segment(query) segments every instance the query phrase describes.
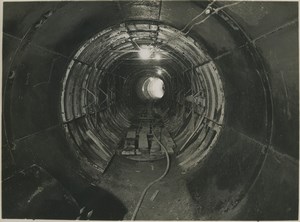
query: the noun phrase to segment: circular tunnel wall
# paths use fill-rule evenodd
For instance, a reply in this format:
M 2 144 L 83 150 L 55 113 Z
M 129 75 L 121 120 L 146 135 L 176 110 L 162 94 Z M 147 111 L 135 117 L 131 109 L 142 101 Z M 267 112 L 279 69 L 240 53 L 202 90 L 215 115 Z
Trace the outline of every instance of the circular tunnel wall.
M 106 164 L 116 150 L 124 132 L 132 120 L 132 115 L 137 114 L 137 109 L 133 110 L 136 105 L 136 97 L 130 98 L 136 94 L 132 93 L 138 86 L 143 77 L 147 87 L 151 86 L 151 81 L 157 74 L 157 67 L 163 66 L 169 75 L 166 79 L 171 87 L 177 90 L 177 93 L 170 91 L 170 87 L 166 87 L 167 92 L 164 100 L 166 104 L 182 103 L 185 107 L 173 107 L 179 112 L 184 109 L 183 115 L 178 115 L 182 122 L 175 120 L 175 126 L 170 124 L 173 114 L 169 114 L 165 107 L 161 108 L 159 112 L 166 113 L 164 120 L 168 130 L 177 134 L 183 144 L 176 141 L 178 158 L 182 166 L 187 165 L 191 167 L 197 164 L 208 152 L 213 146 L 219 134 L 224 115 L 224 99 L 222 83 L 216 67 L 203 49 L 190 38 L 186 38 L 183 34 L 170 27 L 160 24 L 129 23 L 106 29 L 88 41 L 78 50 L 68 67 L 63 83 L 61 102 L 62 121 L 66 123 L 65 127 L 68 138 L 73 138 L 71 144 L 74 148 L 78 147 L 83 153 L 91 153 L 86 155 L 90 161 L 104 170 Z M 145 49 L 145 45 L 149 45 L 149 59 L 139 58 Z M 168 67 L 176 63 L 180 64 L 180 69 L 175 72 Z M 123 91 L 125 95 L 120 102 L 116 102 L 118 96 L 118 91 Z M 144 100 L 151 100 L 151 94 L 145 94 L 142 89 Z M 155 68 L 151 70 L 142 68 L 150 63 Z M 161 59 L 151 58 L 151 54 L 160 54 Z M 129 93 L 123 90 L 127 84 L 131 85 Z M 203 137 L 196 142 L 190 141 L 192 137 Z M 199 63 L 208 63 L 202 67 L 193 69 Z M 106 108 L 115 105 L 114 111 Z M 157 38 L 153 40 L 152 36 L 157 32 Z M 124 61 L 129 61 L 129 65 L 124 66 Z M 118 65 L 122 73 L 115 70 Z M 129 105 L 128 100 L 134 102 Z M 134 41 L 132 36 L 136 36 Z M 185 129 L 180 131 L 180 127 Z
M 4 88 L 4 144 L 15 168 L 20 169 L 31 163 L 37 163 L 61 180 L 63 184 L 75 193 L 86 183 L 100 180 L 114 155 L 119 155 L 118 149 L 137 114 L 137 107 L 144 106 L 144 102 L 135 90 L 142 78 L 160 78 L 164 83 L 165 92 L 162 98 L 154 102 L 154 111 L 160 116 L 175 145 L 173 157 L 195 205 L 200 206 L 193 215 L 194 219 L 231 218 L 240 214 L 234 214 L 234 210 L 242 207 L 246 196 L 253 188 L 262 170 L 273 138 L 273 98 L 271 94 L 270 71 L 264 57 L 250 35 L 244 30 L 243 19 L 236 15 L 240 10 L 247 10 L 234 2 L 229 4 L 198 2 L 152 2 L 148 4 L 129 2 L 97 2 L 93 3 L 44 3 L 26 11 L 30 15 L 14 30 L 4 30 L 9 32 L 21 33 L 23 38 L 11 40 L 16 42 L 11 58 L 5 65 Z M 141 59 L 140 52 L 143 47 L 150 47 L 150 52 L 160 56 L 150 55 Z M 7 21 L 15 21 L 11 10 L 7 15 Z M 128 168 L 136 166 L 131 161 Z M 156 70 L 163 70 L 159 75 Z M 177 15 L 185 15 L 182 19 Z

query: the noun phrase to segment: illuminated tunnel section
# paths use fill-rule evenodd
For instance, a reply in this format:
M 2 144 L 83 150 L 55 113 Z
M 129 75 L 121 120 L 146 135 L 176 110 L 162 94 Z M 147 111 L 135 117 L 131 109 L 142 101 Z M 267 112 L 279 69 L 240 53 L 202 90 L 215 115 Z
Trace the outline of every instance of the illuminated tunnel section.
M 161 99 L 164 95 L 164 83 L 162 79 L 155 77 L 148 77 L 145 79 L 141 79 L 138 84 L 136 88 L 138 96 L 143 100 L 156 100 Z
M 3 30 L 3 83 L 2 146 L 3 218 L 76 219 L 84 207 L 85 219 L 130 219 L 143 189 L 153 180 L 162 174 L 166 166 L 166 158 L 162 155 L 155 159 L 136 159 L 124 158 L 123 149 L 128 139 L 140 142 L 149 140 L 145 133 L 137 135 L 145 125 L 149 126 L 151 133 L 158 129 L 166 139 L 164 145 L 169 145 L 171 162 L 168 174 L 145 198 L 137 218 L 141 220 L 264 220 L 286 220 L 297 219 L 298 215 L 299 95 L 298 76 L 298 3 L 264 2 L 173 1 L 103 1 L 97 2 L 58 2 L 4 3 Z M 73 210 L 65 211 L 55 201 L 65 201 L 67 196 Z M 50 207 L 42 207 L 47 193 L 57 198 Z M 41 210 L 50 208 L 56 215 Z M 151 119 L 142 115 L 150 111 Z M 35 192 L 38 199 L 29 199 Z M 19 184 L 27 181 L 21 190 Z
M 86 42 L 77 52 L 68 67 L 63 83 L 61 102 L 62 117 L 66 132 L 73 148 L 77 148 L 89 159 L 93 166 L 103 172 L 116 150 L 124 133 L 129 126 L 132 118 L 133 107 L 122 107 L 122 104 L 116 104 L 117 91 L 122 89 L 127 84 L 133 83 L 137 85 L 129 88 L 135 89 L 141 85 L 138 96 L 144 100 L 154 100 L 163 96 L 162 91 L 157 95 L 153 90 L 158 83 L 158 90 L 162 90 L 164 82 L 160 78 L 154 77 L 157 73 L 161 64 L 167 63 L 171 64 L 175 62 L 180 64 L 181 72 L 174 74 L 166 67 L 164 72 L 167 72 L 172 80 L 169 84 L 178 91 L 174 96 L 173 92 L 166 93 L 165 101 L 171 102 L 174 98 L 178 97 L 182 103 L 187 103 L 185 112 L 188 119 L 175 120 L 176 126 L 172 125 L 169 116 L 164 117 L 165 124 L 170 132 L 174 134 L 174 139 L 178 150 L 180 165 L 189 168 L 197 164 L 208 152 L 213 146 L 220 131 L 224 115 L 224 98 L 222 84 L 216 67 L 201 47 L 192 38 L 186 38 L 183 34 L 172 28 L 162 24 L 158 25 L 139 23 L 122 24 L 118 27 L 112 27 L 101 32 Z M 138 74 L 134 72 L 128 76 L 124 75 L 125 81 L 117 86 L 116 82 L 120 74 L 110 70 L 118 65 L 122 71 L 122 62 L 127 59 L 142 64 L 149 62 L 158 67 L 153 69 L 154 75 L 140 70 Z M 128 30 L 136 36 L 134 41 L 137 46 L 144 45 L 139 48 L 132 44 Z M 190 70 L 190 67 L 196 66 L 199 62 L 205 64 L 201 69 Z M 190 124 L 193 130 L 187 129 L 178 132 L 181 126 Z M 151 39 L 152 31 L 158 31 L 155 41 Z M 188 78 L 183 85 L 179 79 L 183 79 L 185 74 Z M 115 111 L 104 109 L 115 104 Z M 184 51 L 185 56 L 179 57 L 174 55 Z M 197 141 L 190 142 L 192 137 L 198 137 Z M 175 39 L 183 43 L 177 44 L 171 39 Z M 153 46 L 147 49 L 145 45 Z M 167 111 L 161 108 L 162 113 Z M 140 75 L 142 79 L 137 79 Z M 128 97 L 123 99 L 127 101 Z

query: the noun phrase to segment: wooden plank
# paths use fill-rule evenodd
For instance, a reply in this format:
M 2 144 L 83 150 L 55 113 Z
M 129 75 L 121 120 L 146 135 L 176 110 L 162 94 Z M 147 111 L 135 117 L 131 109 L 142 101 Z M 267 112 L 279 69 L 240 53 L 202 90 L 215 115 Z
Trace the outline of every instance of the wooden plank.
M 112 157 L 112 156 L 108 151 L 107 152 L 105 148 L 101 143 L 97 137 L 92 131 L 88 130 L 87 129 L 86 133 L 92 140 L 103 153 L 108 157 Z

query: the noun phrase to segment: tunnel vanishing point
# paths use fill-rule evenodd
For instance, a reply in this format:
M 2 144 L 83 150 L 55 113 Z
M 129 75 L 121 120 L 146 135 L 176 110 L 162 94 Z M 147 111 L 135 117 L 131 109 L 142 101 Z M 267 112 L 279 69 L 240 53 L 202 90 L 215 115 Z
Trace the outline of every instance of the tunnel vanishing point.
M 218 1 L 174 1 L 152 0 L 148 1 L 90 1 L 7 2 L 3 2 L 2 139 L 2 218 L 15 219 L 148 220 L 298 220 L 299 105 L 298 2 Z

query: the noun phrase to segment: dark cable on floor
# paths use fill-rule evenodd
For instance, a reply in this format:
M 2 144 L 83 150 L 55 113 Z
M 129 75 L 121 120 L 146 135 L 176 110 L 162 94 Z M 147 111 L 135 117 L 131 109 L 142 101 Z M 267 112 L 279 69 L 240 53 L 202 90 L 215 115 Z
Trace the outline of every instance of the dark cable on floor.
M 146 194 L 150 187 L 165 177 L 168 172 L 168 171 L 170 167 L 170 158 L 168 154 L 168 152 L 165 146 L 159 141 L 157 137 L 153 134 L 153 136 L 158 143 L 160 144 L 164 151 L 166 156 L 167 162 L 166 168 L 164 172 L 160 177 L 148 184 L 148 186 L 144 189 L 137 205 L 131 218 L 131 220 L 135 220 L 135 219 L 143 201 Z

